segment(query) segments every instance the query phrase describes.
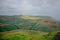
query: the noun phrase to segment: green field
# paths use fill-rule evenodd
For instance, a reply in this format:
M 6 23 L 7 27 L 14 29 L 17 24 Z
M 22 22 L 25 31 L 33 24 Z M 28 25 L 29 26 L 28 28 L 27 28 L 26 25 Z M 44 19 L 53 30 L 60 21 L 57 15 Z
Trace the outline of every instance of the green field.
M 1 36 L 1 40 L 54 40 L 54 36 L 55 36 L 57 32 L 42 32 L 38 31 L 26 30 L 13 30 L 15 31 L 5 32 L 0 33 L 2 37 Z

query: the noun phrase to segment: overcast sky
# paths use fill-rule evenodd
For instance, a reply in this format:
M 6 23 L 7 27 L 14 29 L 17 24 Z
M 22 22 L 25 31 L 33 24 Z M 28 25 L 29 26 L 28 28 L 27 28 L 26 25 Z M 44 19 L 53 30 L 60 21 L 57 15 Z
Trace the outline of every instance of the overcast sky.
M 0 0 L 0 15 L 35 15 L 33 16 L 37 15 L 41 15 L 42 17 L 42 15 L 47 16 L 51 16 L 60 21 L 60 0 Z

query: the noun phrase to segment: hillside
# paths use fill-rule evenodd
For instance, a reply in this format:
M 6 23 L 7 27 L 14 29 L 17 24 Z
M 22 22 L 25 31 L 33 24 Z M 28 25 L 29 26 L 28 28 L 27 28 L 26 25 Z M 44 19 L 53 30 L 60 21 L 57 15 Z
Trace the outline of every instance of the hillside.
M 59 23 L 55 21 L 56 20 L 51 17 L 47 16 L 0 16 L 0 40 L 54 40 L 56 38 L 54 38 L 57 33 L 60 32 L 60 24 Z
M 12 30 L 14 31 L 2 32 L 0 33 L 1 35 L 0 40 L 54 40 L 54 36 L 58 33 L 56 32 L 48 32 L 50 33 L 46 32 L 35 31 L 29 30 Z
M 27 30 L 33 30 L 45 32 L 58 31 L 60 31 L 60 29 L 58 23 L 55 21 L 56 20 L 51 17 L 47 16 L 0 16 L 0 32 L 2 32 L 14 30 L 20 29 Z

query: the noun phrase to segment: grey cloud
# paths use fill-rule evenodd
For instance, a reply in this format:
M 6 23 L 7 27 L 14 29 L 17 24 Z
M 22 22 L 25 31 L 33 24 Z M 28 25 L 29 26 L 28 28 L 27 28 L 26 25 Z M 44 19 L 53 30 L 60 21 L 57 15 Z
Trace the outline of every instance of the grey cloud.
M 46 15 L 47 16 L 48 15 L 48 16 L 52 16 L 54 18 L 60 21 L 60 18 L 59 17 L 60 17 L 60 0 L 0 0 L 0 15 L 21 15 L 22 14 L 22 15 Z M 28 9 L 26 9 L 26 8 L 24 9 L 24 7 L 22 7 L 22 4 L 21 4 L 23 1 L 27 1 L 27 4 L 26 5 L 28 5 L 29 4 Z M 30 10 L 28 10 L 30 8 Z M 25 5 L 24 5 L 25 6 Z M 31 7 L 30 7 L 31 6 Z M 26 9 L 26 10 L 25 9 Z

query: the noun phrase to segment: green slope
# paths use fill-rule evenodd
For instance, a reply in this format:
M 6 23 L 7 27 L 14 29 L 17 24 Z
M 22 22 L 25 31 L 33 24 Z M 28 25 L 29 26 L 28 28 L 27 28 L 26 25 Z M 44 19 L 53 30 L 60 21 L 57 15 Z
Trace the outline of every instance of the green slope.
M 57 23 L 56 22 L 53 18 L 46 16 L 0 16 L 0 32 L 8 31 L 13 30 L 19 29 L 28 30 L 33 30 L 46 32 L 56 31 L 60 31 L 60 28 L 58 26 L 57 28 Z
M 29 30 L 17 30 L 15 31 L 5 32 L 1 32 L 0 35 L 1 33 L 1 38 L 0 39 L 3 40 L 53 40 L 55 35 L 56 35 L 57 32 L 52 32 L 46 33 L 48 32 L 42 32 Z

